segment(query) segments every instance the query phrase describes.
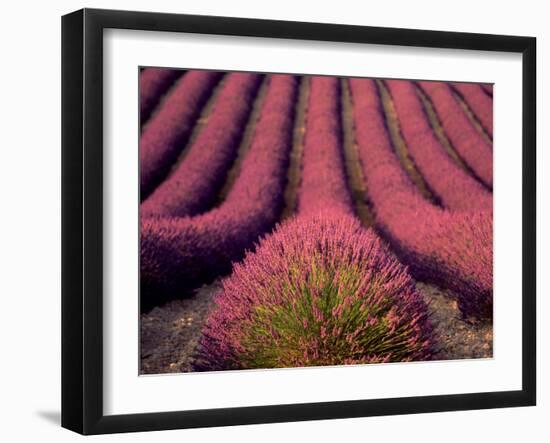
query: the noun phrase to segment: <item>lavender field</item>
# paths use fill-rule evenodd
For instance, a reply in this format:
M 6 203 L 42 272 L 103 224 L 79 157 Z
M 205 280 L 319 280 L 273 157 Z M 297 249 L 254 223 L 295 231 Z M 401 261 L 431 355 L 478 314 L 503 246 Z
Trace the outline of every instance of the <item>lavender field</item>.
M 383 363 L 492 357 L 493 269 L 493 101 L 491 84 L 397 80 L 146 68 L 140 71 L 140 342 L 141 374 Z

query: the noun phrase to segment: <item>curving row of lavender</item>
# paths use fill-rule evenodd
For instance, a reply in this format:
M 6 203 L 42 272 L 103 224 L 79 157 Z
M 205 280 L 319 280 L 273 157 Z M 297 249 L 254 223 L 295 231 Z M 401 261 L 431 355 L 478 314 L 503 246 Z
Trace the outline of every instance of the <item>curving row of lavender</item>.
M 195 215 L 205 211 L 212 206 L 225 180 L 227 172 L 234 160 L 246 123 L 251 111 L 253 101 L 262 77 L 260 74 L 233 73 L 228 75 L 226 80 L 214 103 L 206 124 L 188 150 L 184 158 L 166 180 L 161 183 L 141 205 L 141 216 L 156 215 L 186 216 Z
M 245 250 L 252 247 L 259 236 L 270 230 L 278 220 L 284 204 L 284 191 L 292 137 L 295 104 L 297 92 L 297 78 L 287 75 L 272 75 L 255 130 L 251 146 L 241 166 L 241 171 L 222 205 L 202 215 L 191 217 L 144 217 L 141 221 L 141 243 L 140 256 L 141 278 L 141 309 L 147 309 L 167 299 L 184 295 L 180 291 L 199 285 L 230 270 L 232 262 L 243 257 Z
M 428 318 L 427 308 L 405 268 L 386 249 L 373 231 L 363 228 L 354 213 L 347 185 L 342 157 L 340 117 L 340 84 L 338 79 L 327 77 L 312 77 L 302 164 L 302 180 L 298 193 L 298 214 L 261 240 L 254 253 L 248 253 L 244 261 L 235 265 L 233 273 L 223 281 L 223 289 L 216 299 L 216 307 L 207 322 L 195 357 L 194 370 L 214 370 L 287 367 L 423 360 L 430 358 L 434 348 L 433 330 Z
M 360 161 L 378 227 L 404 262 L 408 265 L 416 277 L 454 290 L 457 294 L 459 306 L 464 316 L 487 317 L 492 315 L 492 211 L 451 212 L 433 205 L 424 199 L 402 168 L 393 150 L 385 124 L 379 95 L 374 81 L 365 79 L 350 79 L 354 107 L 353 111 Z
M 431 126 L 413 82 L 405 80 L 386 80 L 385 82 L 391 94 L 399 122 L 401 133 L 408 147 L 408 151 L 429 187 L 437 196 L 445 208 L 453 210 L 467 210 L 492 209 L 492 195 L 487 189 L 460 167 L 456 163 L 447 153 L 436 137 Z
M 481 181 L 491 188 L 493 183 L 493 175 L 492 146 L 488 144 L 481 134 L 473 125 L 466 116 L 448 84 L 441 82 L 422 81 L 417 82 L 432 102 L 447 136 L 459 155 Z
M 139 74 L 139 93 L 140 115 L 140 123 L 143 124 L 150 116 L 153 111 L 157 106 L 163 96 L 176 80 L 181 76 L 184 71 L 165 68 L 144 68 Z
M 483 128 L 489 135 L 491 138 L 493 135 L 493 102 L 491 97 L 484 91 L 482 86 L 478 84 L 464 83 L 453 83 L 452 86 L 460 95 L 477 118 Z
M 297 204 L 297 214 L 302 215 L 318 212 L 328 208 L 332 211 L 353 214 L 353 206 L 351 197 L 348 191 L 341 146 L 340 97 L 341 93 L 339 79 L 332 77 L 312 77 L 310 90 L 301 167 L 301 181 L 298 193 Z
M 140 155 L 140 192 L 142 200 L 151 193 L 156 186 L 165 178 L 173 164 L 185 146 L 201 110 L 211 93 L 215 85 L 220 79 L 222 74 L 218 72 L 202 71 L 189 71 L 180 78 L 163 101 L 162 105 L 147 122 L 144 126 L 140 138 Z

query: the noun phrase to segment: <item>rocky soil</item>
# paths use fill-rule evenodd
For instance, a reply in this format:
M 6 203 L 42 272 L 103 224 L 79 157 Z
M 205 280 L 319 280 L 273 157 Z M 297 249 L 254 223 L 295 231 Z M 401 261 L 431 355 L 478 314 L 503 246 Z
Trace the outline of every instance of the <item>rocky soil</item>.
M 213 305 L 214 294 L 221 288 L 218 281 L 197 290 L 192 297 L 170 302 L 163 306 L 154 308 L 150 313 L 142 314 L 140 323 L 141 331 L 140 351 L 141 355 L 141 374 L 156 374 L 186 372 L 191 371 L 191 357 L 200 337 L 202 328 Z M 436 287 L 419 282 L 417 286 L 429 307 L 437 335 L 440 339 L 439 348 L 435 358 L 437 360 L 480 358 L 491 358 L 493 351 L 493 329 L 490 321 L 474 323 L 462 319 L 456 301 L 451 294 Z

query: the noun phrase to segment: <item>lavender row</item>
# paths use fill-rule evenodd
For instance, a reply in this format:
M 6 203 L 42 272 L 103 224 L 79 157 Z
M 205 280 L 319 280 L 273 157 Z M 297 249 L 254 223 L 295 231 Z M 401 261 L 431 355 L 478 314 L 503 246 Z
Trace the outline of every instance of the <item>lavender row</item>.
M 452 86 L 460 95 L 474 114 L 477 117 L 483 128 L 489 135 L 491 138 L 493 135 L 493 102 L 492 98 L 488 96 L 481 85 L 468 83 L 453 83 Z
M 433 205 L 425 200 L 403 170 L 393 150 L 384 122 L 380 100 L 376 86 L 372 80 L 352 79 L 350 83 L 354 102 L 354 117 L 360 160 L 378 227 L 390 242 L 393 248 L 418 279 L 430 281 L 453 290 L 457 293 L 459 306 L 464 316 L 486 317 L 492 315 L 492 211 L 450 212 Z
M 333 211 L 339 211 L 352 214 L 353 208 L 352 201 L 347 187 L 342 152 L 340 114 L 340 84 L 339 79 L 332 77 L 312 77 L 310 91 L 306 123 L 306 129 L 302 159 L 301 182 L 298 194 L 298 200 L 297 211 L 300 215 L 317 212 L 328 207 Z
M 438 82 L 420 81 L 419 85 L 429 97 L 434 106 L 443 127 L 450 141 L 457 152 L 472 170 L 477 177 L 485 183 L 488 187 L 492 187 L 493 179 L 493 171 L 492 146 L 486 142 L 483 137 L 468 119 L 462 108 L 453 95 L 449 85 L 442 82 Z
M 157 215 L 188 216 L 204 212 L 212 206 L 225 180 L 227 173 L 236 156 L 238 147 L 262 76 L 257 74 L 231 73 L 227 78 L 216 99 L 207 122 L 179 165 L 153 192 L 141 205 L 141 216 Z
M 150 116 L 153 111 L 160 101 L 162 97 L 173 83 L 181 76 L 183 71 L 165 68 L 144 68 L 139 75 L 139 91 L 140 113 L 140 121 L 142 125 Z
M 224 279 L 222 291 L 215 299 L 216 307 L 208 319 L 194 361 L 194 370 L 214 370 L 355 364 L 429 359 L 434 347 L 432 326 L 429 321 L 427 308 L 405 268 L 387 251 L 373 231 L 364 229 L 354 215 L 345 176 L 340 137 L 339 79 L 324 77 L 313 77 L 311 83 L 302 166 L 302 180 L 298 196 L 298 215 L 278 227 L 272 234 L 261 240 L 254 253 L 249 253 L 242 263 L 236 264 L 230 277 Z
M 202 215 L 194 217 L 146 217 L 141 220 L 141 301 L 143 310 L 158 304 L 170 297 L 183 296 L 179 291 L 195 287 L 210 279 L 228 272 L 231 268 L 231 262 L 242 258 L 247 248 L 251 248 L 258 237 L 271 229 L 279 218 L 284 202 L 284 192 L 293 126 L 294 107 L 297 89 L 297 80 L 291 75 L 272 75 L 269 80 L 268 90 L 258 120 L 250 149 L 243 161 L 240 174 L 222 205 Z
M 492 195 L 478 182 L 457 165 L 453 159 L 446 153 L 444 148 L 437 139 L 434 133 L 416 90 L 414 83 L 404 80 L 389 80 L 385 82 L 389 88 L 398 118 L 401 131 L 409 152 L 420 172 L 430 188 L 437 196 L 445 207 L 451 210 L 457 210 L 488 209 L 492 208 Z
M 184 147 L 202 108 L 222 74 L 218 72 L 200 71 L 189 71 L 176 83 L 158 110 L 144 126 L 140 139 L 140 191 L 142 200 L 165 178 L 171 167 Z

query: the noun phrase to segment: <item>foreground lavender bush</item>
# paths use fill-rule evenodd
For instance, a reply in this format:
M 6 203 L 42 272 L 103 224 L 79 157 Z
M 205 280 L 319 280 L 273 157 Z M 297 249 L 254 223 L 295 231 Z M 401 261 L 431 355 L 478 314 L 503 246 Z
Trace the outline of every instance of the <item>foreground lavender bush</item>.
M 483 86 L 478 84 L 454 82 L 452 86 L 464 100 L 481 124 L 483 128 L 491 138 L 493 135 L 493 100 L 484 90 Z
M 427 309 L 405 267 L 387 252 L 373 231 L 364 229 L 356 218 L 340 211 L 322 211 L 315 215 L 301 216 L 287 222 L 261 241 L 255 253 L 249 253 L 242 263 L 235 265 L 232 275 L 223 281 L 223 289 L 216 299 L 217 308 L 210 317 L 204 330 L 194 363 L 195 371 L 213 370 L 289 367 L 370 363 L 423 360 L 429 359 L 433 352 L 434 342 Z
M 382 106 L 374 80 L 362 79 L 350 79 L 354 103 L 354 116 L 359 157 L 378 229 L 390 243 L 392 248 L 407 265 L 415 277 L 455 291 L 460 310 L 465 317 L 491 318 L 493 309 L 493 222 L 492 209 L 461 212 L 449 211 L 433 205 L 424 198 L 404 171 L 393 149 L 383 118 Z

